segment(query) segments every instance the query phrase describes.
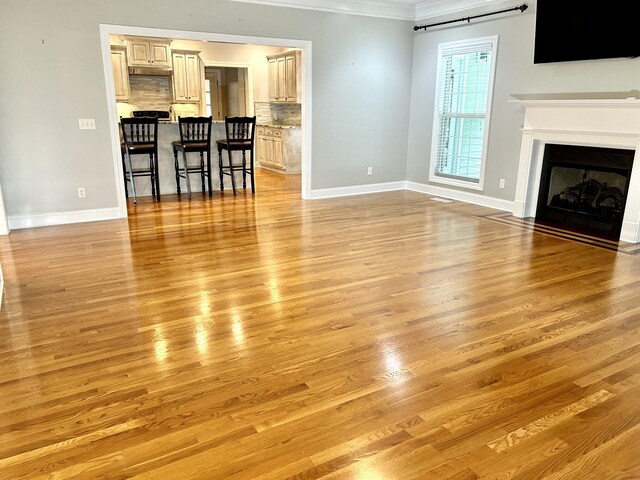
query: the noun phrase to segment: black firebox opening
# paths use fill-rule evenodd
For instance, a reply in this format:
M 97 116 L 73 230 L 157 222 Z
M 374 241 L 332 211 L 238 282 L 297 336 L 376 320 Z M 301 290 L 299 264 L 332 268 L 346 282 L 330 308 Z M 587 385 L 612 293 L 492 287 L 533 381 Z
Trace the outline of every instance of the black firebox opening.
M 536 221 L 555 225 L 605 238 L 618 238 L 621 229 L 634 154 L 633 150 L 555 144 L 546 144 L 545 146 Z

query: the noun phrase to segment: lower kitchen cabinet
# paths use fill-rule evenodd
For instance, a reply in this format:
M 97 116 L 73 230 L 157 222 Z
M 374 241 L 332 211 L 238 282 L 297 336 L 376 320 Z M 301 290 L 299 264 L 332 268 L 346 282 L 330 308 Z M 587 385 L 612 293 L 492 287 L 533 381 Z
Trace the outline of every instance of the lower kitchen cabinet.
M 270 169 L 286 173 L 299 173 L 301 168 L 301 128 L 283 127 L 257 126 L 257 158 L 260 165 Z

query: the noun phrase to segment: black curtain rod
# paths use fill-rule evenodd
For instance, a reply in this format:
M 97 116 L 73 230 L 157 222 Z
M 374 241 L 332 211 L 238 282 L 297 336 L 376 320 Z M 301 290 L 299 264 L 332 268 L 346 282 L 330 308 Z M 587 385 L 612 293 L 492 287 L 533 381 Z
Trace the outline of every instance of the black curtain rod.
M 493 15 L 500 14 L 513 11 L 518 11 L 523 12 L 529 7 L 526 3 L 521 5 L 514 8 L 506 9 L 489 13 L 482 14 L 461 18 L 454 20 L 446 21 L 427 25 L 417 26 L 413 27 L 414 31 L 417 31 L 421 29 L 425 29 L 432 27 L 453 23 L 464 21 L 470 22 L 471 19 L 474 19 Z

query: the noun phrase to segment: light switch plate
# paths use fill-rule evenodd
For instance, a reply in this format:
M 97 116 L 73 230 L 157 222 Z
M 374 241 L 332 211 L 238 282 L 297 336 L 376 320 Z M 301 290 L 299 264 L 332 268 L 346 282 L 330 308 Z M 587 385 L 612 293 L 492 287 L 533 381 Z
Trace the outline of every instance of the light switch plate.
M 79 128 L 85 130 L 87 129 L 91 130 L 95 130 L 96 128 L 95 119 L 79 119 Z

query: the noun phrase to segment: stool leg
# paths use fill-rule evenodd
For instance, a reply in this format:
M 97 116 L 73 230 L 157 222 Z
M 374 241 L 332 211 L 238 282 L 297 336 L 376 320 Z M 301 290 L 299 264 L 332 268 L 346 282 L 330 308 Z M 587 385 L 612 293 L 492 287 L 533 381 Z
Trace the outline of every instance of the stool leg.
M 245 150 L 242 150 L 242 168 L 243 184 L 243 188 L 246 189 L 246 172 L 247 174 L 246 167 L 246 155 Z
M 156 192 L 155 183 L 155 173 L 154 175 L 155 169 L 153 159 L 153 155 L 149 153 L 149 169 L 150 173 L 151 185 L 152 196 L 155 197 L 156 195 L 155 190 Z
M 252 193 L 255 194 L 254 170 L 254 161 L 253 150 L 251 150 L 250 153 L 250 169 L 251 185 Z
M 180 183 L 179 167 L 178 158 L 178 153 L 176 148 L 174 146 L 173 150 L 175 165 L 175 170 L 176 186 L 177 194 L 181 194 Z
M 122 156 L 122 163 L 124 180 L 125 198 L 128 197 L 128 186 L 127 184 L 128 180 L 127 178 L 128 174 L 126 165 L 125 160 L 125 153 L 123 153 Z
M 203 153 L 204 152 L 200 151 L 200 161 L 201 181 L 201 186 L 202 192 L 204 195 L 205 191 L 205 183 L 204 158 Z
M 207 151 L 207 180 L 208 186 L 209 196 L 212 196 L 212 189 L 211 170 L 211 157 L 210 159 L 211 153 L 209 148 Z
M 221 192 L 225 191 L 224 190 L 223 174 L 222 153 L 222 149 L 219 145 L 218 147 L 219 167 L 220 187 Z
M 154 153 L 154 172 L 156 187 L 156 199 L 159 203 L 160 199 L 160 183 L 159 176 L 158 161 L 158 157 L 157 153 L 158 152 Z
M 133 171 L 131 158 L 129 153 L 127 151 L 126 155 L 131 185 L 132 195 L 134 203 L 137 203 L 136 192 Z
M 191 188 L 190 184 L 189 175 L 187 164 L 187 159 L 186 152 L 184 149 L 182 152 L 184 167 L 184 171 L 187 187 L 188 194 L 188 198 L 191 199 Z
M 231 149 L 228 150 L 229 166 L 229 171 L 230 171 L 232 187 L 234 195 L 236 194 L 236 188 L 235 184 L 234 171 L 232 161 L 232 153 Z

